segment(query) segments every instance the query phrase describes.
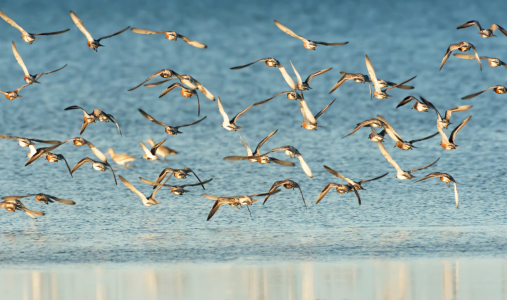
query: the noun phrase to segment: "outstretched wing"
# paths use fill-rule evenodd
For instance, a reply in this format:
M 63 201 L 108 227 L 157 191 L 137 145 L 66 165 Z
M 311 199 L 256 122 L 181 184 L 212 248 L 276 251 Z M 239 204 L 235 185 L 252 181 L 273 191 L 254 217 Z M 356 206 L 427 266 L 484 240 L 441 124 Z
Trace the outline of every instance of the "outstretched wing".
M 164 127 L 168 127 L 167 125 L 155 119 L 150 115 L 145 112 L 141 109 L 138 109 L 138 110 L 144 117 L 153 122 Z
M 254 152 L 252 153 L 255 155 L 260 155 L 260 149 L 265 143 L 270 138 L 275 134 L 277 133 L 278 129 L 271 133 L 262 140 L 261 141 L 257 146 Z
M 196 124 L 204 120 L 204 118 L 205 120 L 207 116 L 206 116 L 201 119 L 191 123 L 182 125 L 178 125 L 177 127 L 184 127 Z
M 26 35 L 28 35 L 28 32 L 27 32 L 10 18 L 4 13 L 0 10 L 0 17 L 1 17 L 8 23 L 12 26 L 14 27 Z
M 94 40 L 90 33 L 88 32 L 80 18 L 72 11 L 70 11 L 70 14 L 72 19 L 81 32 L 86 36 L 87 40 L 91 42 L 94 41 Z
M 249 66 L 253 64 L 261 61 L 265 61 L 269 59 L 270 58 L 262 58 L 264 59 L 259 59 L 251 63 L 244 65 L 233 67 L 229 69 L 235 70 L 244 68 Z
M 487 88 L 482 91 L 472 94 L 466 96 L 461 98 L 463 100 L 467 100 L 475 97 L 490 89 L 492 89 L 496 87 L 497 86 L 492 86 Z
M 178 34 L 177 34 L 179 38 L 180 38 L 187 43 L 195 47 L 203 49 L 203 48 L 207 48 L 207 45 L 204 44 L 190 39 L 185 36 Z
M 455 142 L 455 138 L 457 134 L 468 122 L 471 118 L 473 116 L 470 116 L 466 119 L 458 126 L 453 130 L 450 136 L 449 141 L 454 144 Z
M 386 173 L 382 175 L 371 179 L 363 180 L 359 182 L 359 185 L 361 185 L 366 182 L 377 180 L 382 178 L 386 176 L 389 172 Z
M 274 20 L 275 23 L 277 27 L 287 34 L 291 36 L 299 39 L 305 42 L 307 41 L 306 39 L 301 36 L 300 36 L 296 34 L 291 30 L 286 27 L 276 20 Z
M 14 41 L 12 43 L 12 49 L 15 57 L 19 65 L 20 65 L 23 70 L 25 75 L 30 76 L 30 75 L 16 47 Z
M 98 42 L 100 42 L 100 40 L 112 37 L 122 33 L 131 27 L 129 25 L 128 27 L 124 29 L 110 35 L 97 39 Z
M 130 30 L 136 33 L 141 34 L 155 34 L 164 33 L 167 31 L 155 31 L 143 29 L 135 28 L 130 28 Z
M 305 81 L 308 85 L 310 82 L 312 78 L 313 80 L 313 77 L 323 74 L 327 72 L 333 68 L 326 68 L 328 69 L 324 69 L 314 73 L 308 76 L 308 77 Z
M 420 170 L 425 169 L 433 165 L 438 162 L 440 158 L 439 157 L 436 161 L 426 166 L 419 168 L 408 171 L 408 173 L 412 173 L 417 171 Z

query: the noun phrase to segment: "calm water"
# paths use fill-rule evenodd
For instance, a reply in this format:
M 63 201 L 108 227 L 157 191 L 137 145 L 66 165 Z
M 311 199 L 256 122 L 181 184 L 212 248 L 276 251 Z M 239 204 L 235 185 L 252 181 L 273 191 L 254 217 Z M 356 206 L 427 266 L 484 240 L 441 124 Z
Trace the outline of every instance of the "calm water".
M 18 30 L 1 21 L 0 61 L 5 71 L 0 73 L 1 90 L 12 90 L 23 84 L 22 71 L 11 52 L 12 39 L 32 74 L 68 65 L 63 71 L 41 77 L 41 83 L 20 91 L 23 98 L 2 102 L 0 134 L 60 140 L 78 136 L 82 121 L 81 111 L 63 111 L 66 106 L 79 105 L 89 111 L 96 107 L 116 116 L 124 134 L 122 138 L 112 123 L 91 124 L 82 136 L 104 152 L 112 146 L 116 152 L 140 157 L 143 153 L 138 143 L 151 137 L 180 152 L 166 161 L 135 160 L 132 168 L 116 170 L 145 194 L 152 189 L 136 179 L 141 176 L 153 180 L 164 167 L 193 169 L 202 180 L 214 178 L 206 187 L 207 194 L 225 196 L 267 192 L 275 180 L 292 179 L 301 185 L 309 209 L 304 208 L 298 191 L 285 190 L 271 197 L 264 207 L 258 202 L 252 206 L 252 220 L 247 211 L 223 206 L 209 223 L 205 220 L 213 202 L 203 196 L 200 186 L 180 197 L 164 189 L 156 196 L 163 203 L 147 208 L 122 184 L 115 186 L 110 172 L 100 173 L 85 165 L 70 177 L 63 162 L 53 165 L 41 160 L 25 168 L 27 150 L 8 140 L 0 141 L 0 181 L 2 196 L 42 192 L 78 202 L 75 206 L 40 204 L 31 199 L 24 202 L 30 209 L 46 211 L 46 216 L 33 220 L 21 213 L 0 213 L 1 275 L 14 278 L 21 285 L 14 291 L 4 282 L 0 290 L 9 290 L 14 300 L 21 293 L 30 299 L 35 282 L 47 293 L 70 277 L 80 289 L 95 287 L 96 298 L 124 298 L 118 291 L 132 281 L 151 281 L 135 291 L 150 293 L 152 299 L 164 296 L 156 285 L 168 281 L 186 290 L 207 279 L 199 271 L 229 276 L 231 282 L 241 274 L 241 283 L 221 283 L 239 297 L 274 298 L 254 287 L 269 284 L 258 274 L 288 272 L 273 289 L 286 288 L 282 298 L 336 298 L 328 293 L 306 295 L 304 276 L 315 276 L 315 291 L 321 291 L 333 281 L 328 273 L 364 284 L 372 290 L 355 292 L 347 287 L 349 297 L 371 299 L 434 299 L 433 294 L 422 297 L 416 287 L 439 295 L 480 295 L 478 286 L 464 288 L 447 281 L 461 274 L 459 283 L 475 280 L 474 259 L 485 259 L 490 263 L 479 266 L 484 273 L 505 272 L 507 223 L 504 180 L 507 110 L 502 104 L 505 96 L 489 92 L 466 102 L 459 98 L 497 84 L 505 84 L 505 68 L 490 68 L 484 60 L 482 73 L 475 62 L 451 57 L 441 72 L 437 70 L 449 44 L 465 40 L 475 44 L 480 55 L 506 59 L 507 36 L 482 40 L 475 29 L 454 30 L 458 25 L 475 18 L 484 26 L 503 22 L 507 3 L 493 0 L 491 10 L 473 1 L 461 1 L 459 6 L 439 1 L 420 1 L 408 4 L 385 2 L 338 3 L 224 2 L 116 2 L 105 6 L 99 1 L 48 3 L 19 1 L 3 5 L 1 9 L 29 32 L 72 29 L 63 35 L 43 37 L 32 45 L 22 42 Z M 246 154 L 237 133 L 223 130 L 217 104 L 200 95 L 202 123 L 181 129 L 185 134 L 171 136 L 139 114 L 138 107 L 171 126 L 197 121 L 195 99 L 182 98 L 177 91 L 158 99 L 166 85 L 126 92 L 162 67 L 193 76 L 216 96 L 220 96 L 228 115 L 289 88 L 278 70 L 257 64 L 236 72 L 228 68 L 273 56 L 289 70 L 291 60 L 303 77 L 330 66 L 333 70 L 311 80 L 313 89 L 304 95 L 314 114 L 336 98 L 335 102 L 318 121 L 324 127 L 312 133 L 301 128 L 302 116 L 297 103 L 280 97 L 263 106 L 255 107 L 240 118 L 241 135 L 252 148 L 271 131 L 279 129 L 262 150 L 289 144 L 299 149 L 315 175 L 308 179 L 297 162 L 294 168 L 222 160 L 224 156 Z M 453 115 L 451 128 L 472 114 L 473 118 L 458 135 L 458 150 L 443 151 L 438 137 L 417 144 L 415 151 L 399 151 L 388 138 L 385 147 L 404 170 L 420 167 L 440 158 L 438 166 L 414 174 L 419 178 L 434 171 L 450 173 L 458 182 L 460 209 L 455 209 L 453 191 L 435 179 L 419 183 L 396 180 L 394 168 L 383 158 L 376 144 L 367 140 L 368 128 L 341 140 L 357 123 L 382 114 L 405 139 L 417 139 L 435 133 L 435 113 L 419 113 L 406 107 L 394 108 L 407 95 L 423 95 L 442 111 L 463 104 L 475 105 L 470 111 Z M 367 85 L 348 82 L 328 96 L 341 71 L 366 73 L 364 54 L 369 55 L 379 78 L 399 82 L 416 75 L 414 91 L 391 90 L 392 99 L 370 100 Z M 78 14 L 94 37 L 104 36 L 128 26 L 157 30 L 173 30 L 210 46 L 203 51 L 181 41 L 171 42 L 158 35 L 148 36 L 127 32 L 103 42 L 98 54 L 86 47 L 86 39 L 69 17 L 70 8 Z M 358 181 L 391 172 L 381 180 L 365 184 L 360 207 L 354 195 L 332 192 L 317 205 L 313 205 L 320 191 L 330 182 L 343 183 L 323 169 L 324 164 Z M 316 51 L 305 50 L 301 42 L 281 32 L 273 23 L 274 18 L 308 39 L 350 43 L 342 47 L 319 46 Z M 368 271 L 407 274 L 422 265 L 421 260 L 436 265 L 429 271 L 414 271 L 437 282 L 439 286 L 410 275 L 411 288 L 390 277 L 378 279 Z M 67 144 L 55 151 L 65 155 L 71 167 L 84 157 L 93 157 L 90 149 Z M 504 295 L 505 280 L 495 279 L 496 296 Z M 343 270 L 354 267 L 368 274 L 355 277 Z M 190 284 L 178 283 L 178 276 L 189 276 Z M 401 296 L 387 296 L 386 288 L 396 290 Z M 204 294 L 191 294 L 184 297 L 197 299 Z M 279 151 L 274 157 L 290 159 Z M 468 266 L 458 269 L 460 259 Z M 177 275 L 182 262 L 184 275 Z M 196 182 L 192 175 L 184 183 Z M 110 274 L 114 279 L 101 281 Z

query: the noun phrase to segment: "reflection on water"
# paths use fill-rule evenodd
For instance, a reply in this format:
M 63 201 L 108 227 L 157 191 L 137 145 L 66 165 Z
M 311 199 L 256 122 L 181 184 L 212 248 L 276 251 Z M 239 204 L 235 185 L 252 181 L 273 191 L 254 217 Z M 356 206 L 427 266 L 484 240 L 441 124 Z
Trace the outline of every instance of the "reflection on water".
M 264 264 L 247 264 L 240 262 L 231 263 L 197 264 L 193 263 L 150 266 L 126 266 L 122 265 L 88 266 L 84 265 L 43 267 L 38 270 L 28 270 L 30 268 L 0 269 L 0 299 L 24 299 L 28 300 L 89 299 L 105 300 L 114 299 L 207 299 L 375 299 L 390 300 L 413 299 L 507 299 L 507 279 L 506 275 L 507 261 L 499 259 L 466 259 L 450 260 L 426 259 L 407 261 L 388 261 L 382 260 L 348 261 L 337 263 L 292 262 Z

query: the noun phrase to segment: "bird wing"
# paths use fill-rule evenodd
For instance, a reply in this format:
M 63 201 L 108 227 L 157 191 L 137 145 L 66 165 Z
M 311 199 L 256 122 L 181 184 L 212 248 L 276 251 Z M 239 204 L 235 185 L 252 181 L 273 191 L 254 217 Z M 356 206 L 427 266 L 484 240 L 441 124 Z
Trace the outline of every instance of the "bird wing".
M 416 171 L 425 169 L 433 165 L 438 162 L 440 158 L 437 159 L 437 160 L 430 164 L 426 166 L 419 168 L 408 171 L 408 173 L 411 173 L 416 172 Z
M 143 203 L 148 200 L 147 199 L 146 196 L 140 192 L 129 182 L 123 177 L 120 174 L 119 177 L 121 181 L 122 181 L 124 185 L 137 195 L 142 199 Z
M 292 167 L 296 165 L 293 162 L 281 160 L 271 157 L 269 157 L 270 160 L 275 163 L 280 165 L 285 166 Z
M 440 69 L 438 70 L 441 70 L 448 59 L 451 53 L 455 50 L 459 48 L 458 45 L 459 44 L 451 44 L 448 48 L 441 63 Z
M 228 203 L 223 201 L 217 200 L 212 207 L 208 215 L 207 220 L 208 221 L 209 221 L 222 205 Z M 209 198 L 208 195 L 204 194 L 202 195 L 204 195 Z
M 418 100 L 414 97 L 412 96 L 408 96 L 406 97 L 398 104 L 396 108 L 397 108 L 406 104 L 413 100 L 416 101 Z
M 357 191 L 353 185 L 351 187 L 353 190 L 358 199 L 358 202 L 360 206 L 361 204 L 361 199 L 358 192 Z
M 291 64 L 294 72 L 297 78 L 298 85 L 302 85 L 302 80 L 299 74 L 293 65 L 291 61 L 290 62 Z
M 36 80 L 37 79 L 44 75 L 56 72 L 66 67 L 67 65 L 67 64 L 62 67 L 55 70 L 50 71 L 41 73 L 35 75 Z
M 276 20 L 274 20 L 275 23 L 277 27 L 287 34 L 291 36 L 299 39 L 305 42 L 307 41 L 306 39 L 301 36 L 300 36 L 296 34 L 291 30 L 286 27 Z
M 76 203 L 74 201 L 65 199 L 61 199 L 53 196 L 47 195 L 49 197 L 53 200 L 59 202 L 63 204 L 71 205 L 75 205 Z
M 156 144 L 152 147 L 150 151 L 152 155 L 156 155 L 155 154 L 157 150 L 166 140 L 165 139 L 160 142 Z
M 456 207 L 459 208 L 459 200 L 457 188 L 457 184 L 454 180 L 453 184 L 454 182 L 454 189 L 455 197 Z M 505 32 L 504 34 L 507 36 L 507 35 Z
M 491 28 L 490 26 L 490 31 L 493 32 L 497 29 L 502 32 L 505 36 L 507 36 L 507 32 L 504 28 L 499 25 L 495 24 L 492 24 Z
M 203 49 L 203 48 L 207 48 L 207 45 L 204 44 L 190 39 L 185 36 L 178 34 L 177 34 L 179 38 L 180 38 L 187 43 L 195 47 Z
M 254 106 L 257 106 L 265 103 L 280 95 L 285 94 L 291 93 L 294 91 L 284 91 L 286 92 L 282 92 L 278 93 L 275 95 L 265 100 L 255 103 Z M 298 95 L 297 92 L 296 95 Z
M 496 87 L 497 86 L 492 86 L 487 88 L 482 91 L 472 94 L 466 96 L 461 98 L 463 100 L 467 100 L 475 97 L 490 89 L 492 89 Z
M 27 32 L 10 18 L 4 13 L 0 10 L 0 17 L 1 17 L 8 23 L 12 26 L 14 27 L 26 35 L 28 35 L 28 32 Z
M 371 181 L 377 180 L 382 178 L 386 176 L 389 172 L 386 173 L 382 175 L 371 179 L 363 180 L 359 182 L 359 185 L 363 185 L 361 184 Z
M 107 162 L 107 160 L 106 156 L 91 143 L 92 142 L 87 142 L 87 144 L 92 151 L 98 159 L 99 159 L 103 162 Z
M 168 127 L 167 125 L 155 119 L 150 115 L 145 112 L 141 109 L 138 109 L 138 110 L 144 117 L 153 122 L 159 125 L 166 127 Z
M 330 43 L 319 41 L 313 41 L 314 43 L 328 46 L 342 46 L 348 44 L 348 42 L 338 43 Z
M 249 146 L 245 143 L 240 134 L 239 135 L 241 140 L 243 144 L 247 151 L 247 156 L 253 156 L 253 154 Z
M 357 185 L 357 183 L 346 177 L 342 175 L 336 171 L 324 165 L 324 168 L 330 173 L 346 181 L 351 185 L 353 186 Z
M 249 66 L 253 64 L 261 61 L 265 61 L 269 59 L 270 58 L 262 58 L 264 59 L 259 59 L 253 62 L 249 63 L 245 65 L 238 66 L 230 68 L 230 69 L 235 70 L 244 68 Z
M 65 30 L 54 32 L 38 33 L 33 33 L 33 35 L 55 35 L 64 33 L 70 30 L 71 29 L 67 29 Z
M 305 121 L 307 121 L 312 124 L 316 124 L 317 123 L 316 119 L 313 115 L 308 106 L 304 98 L 303 98 L 301 99 L 300 100 L 300 109 L 304 118 Z
M 61 145 L 61 143 L 54 146 L 42 148 L 37 149 L 35 154 L 32 155 L 25 165 L 26 166 L 30 164 L 34 161 L 41 157 L 43 155 L 55 149 Z
M 102 37 L 96 40 L 99 41 L 100 41 L 100 40 L 112 37 L 122 33 L 131 27 L 129 25 L 128 27 L 112 34 L 104 37 Z
M 412 144 L 413 143 L 421 141 L 432 138 L 433 137 L 439 134 L 439 132 L 436 133 L 431 135 L 423 138 L 409 141 L 408 143 Z
M 471 107 L 472 109 L 472 105 L 464 105 L 466 106 L 461 106 L 452 108 L 447 110 L 445 114 L 445 119 L 447 119 L 449 121 L 452 114 L 452 113 L 457 112 L 465 111 L 470 109 Z
M 214 95 L 207 90 L 200 82 L 196 81 L 195 81 L 197 89 L 199 89 L 205 96 L 207 98 L 210 100 L 215 101 L 215 99 Z
M 197 178 L 200 183 L 201 181 L 200 179 L 194 171 L 187 167 L 183 169 L 184 171 L 193 173 L 193 175 Z M 205 189 L 204 186 L 205 185 L 202 185 L 203 189 Z
M 90 33 L 88 32 L 80 18 L 72 11 L 70 11 L 70 14 L 72 19 L 81 32 L 86 36 L 87 40 L 91 42 L 94 41 L 94 40 Z
M 284 65 L 278 64 L 278 68 L 280 71 L 285 80 L 290 87 L 291 89 L 296 90 L 296 86 L 293 80 L 289 75 L 286 70 L 283 66 Z
M 174 169 L 170 168 L 165 168 L 159 175 L 156 180 L 157 183 L 163 182 L 162 181 L 169 173 L 170 177 L 169 175 L 170 178 L 174 173 Z
M 305 81 L 308 85 L 310 82 L 312 78 L 313 80 L 313 77 L 323 74 L 327 72 L 333 68 L 326 68 L 328 69 L 324 69 L 316 72 L 308 76 L 308 77 Z
M 454 145 L 455 141 L 455 138 L 457 134 L 468 122 L 471 118 L 473 116 L 470 116 L 466 119 L 458 126 L 453 130 L 450 136 L 449 141 L 453 143 Z
M 428 105 L 427 106 L 435 111 L 437 115 L 437 119 L 441 121 L 443 119 L 439 112 L 432 103 L 425 99 L 424 97 L 420 96 L 420 97 L 424 104 Z
M 155 73 L 150 76 L 144 81 L 140 84 L 135 87 L 128 90 L 128 91 L 132 91 L 136 89 L 146 82 L 161 74 L 167 70 L 163 69 Z M 172 79 L 174 78 L 170 78 L 170 79 L 162 81 L 162 83 Z
M 196 183 L 190 184 L 186 184 L 179 186 L 183 188 L 186 187 L 191 186 L 195 186 L 199 185 L 204 186 L 204 184 L 208 183 L 213 180 L 212 179 L 211 177 L 211 179 L 204 181 Z
M 333 100 L 333 101 L 324 108 L 318 113 L 315 115 L 315 119 L 318 119 L 330 106 L 334 103 L 336 99 Z
M 136 33 L 141 34 L 155 34 L 164 33 L 167 31 L 155 31 L 143 29 L 135 28 L 130 28 L 130 30 Z
M 403 84 L 408 82 L 412 80 L 418 76 L 415 76 L 411 78 L 400 83 L 396 84 L 395 84 L 391 82 L 389 83 L 393 84 L 387 88 L 384 92 L 386 92 L 394 88 L 410 89 L 414 89 L 413 88 L 412 86 L 404 86 Z M 403 88 L 401 87 L 402 85 L 403 87 Z
M 383 123 L 384 123 L 384 128 L 389 136 L 396 142 L 404 142 L 404 141 L 401 137 L 394 129 L 382 116 L 378 115 L 377 114 L 377 118 Z
M 160 94 L 159 98 L 163 97 L 163 96 L 171 91 L 175 88 L 177 87 L 180 88 L 186 88 L 179 83 L 174 83 L 169 86 Z M 155 84 L 151 84 L 149 85 L 153 85 Z
M 399 166 L 392 158 L 385 148 L 381 141 L 377 142 L 380 150 L 383 155 L 386 159 L 397 171 L 398 172 L 404 172 Z
M 117 127 L 121 136 L 122 136 L 121 130 L 119 125 L 117 121 L 116 120 L 113 115 L 105 113 L 104 114 L 107 118 L 109 120 L 114 123 Z
M 255 157 L 253 156 L 248 157 L 246 156 L 228 156 L 224 158 L 224 160 L 231 161 L 236 161 L 247 160 L 248 158 Z
M 182 125 L 178 125 L 177 127 L 184 127 L 196 124 L 204 120 L 204 118 L 205 120 L 207 116 L 206 116 L 201 119 L 191 123 Z
M 152 87 L 160 85 L 173 79 L 178 78 L 175 76 L 169 78 L 158 82 L 146 84 L 143 86 L 148 87 Z
M 461 59 L 476 59 L 476 57 L 477 56 L 468 54 L 460 53 L 456 53 L 452 55 Z M 490 59 L 489 57 L 483 56 L 478 57 L 481 59 Z
M 73 173 L 80 167 L 84 164 L 88 162 L 92 163 L 96 162 L 95 161 L 87 157 L 86 157 L 81 160 L 74 166 L 70 172 L 71 174 Z
M 365 60 L 366 64 L 370 79 L 374 86 L 376 92 L 381 92 L 381 88 L 376 76 L 375 71 L 368 56 L 366 54 L 365 56 Z
M 313 175 L 311 170 L 307 164 L 304 160 L 302 155 L 299 153 L 296 154 L 298 158 L 302 168 L 307 176 L 311 178 L 313 178 Z
M 235 124 L 238 118 L 245 113 L 252 107 L 253 107 L 255 103 L 246 108 L 242 111 L 237 114 L 230 122 L 231 124 Z
M 146 154 L 146 155 L 150 155 L 151 153 L 151 151 L 147 148 L 143 142 L 139 142 L 141 143 L 141 146 L 143 150 Z
M 317 204 L 322 200 L 324 196 L 326 196 L 329 191 L 334 187 L 337 187 L 338 185 L 334 183 L 328 183 L 330 184 L 326 185 L 319 195 L 317 201 L 316 199 L 316 204 Z
M 16 93 L 17 93 L 23 89 L 24 88 L 30 85 L 31 84 L 26 84 L 14 90 Z
M 229 123 L 229 124 L 231 123 L 228 116 L 223 107 L 221 101 L 219 96 L 217 101 L 219 110 L 223 118 L 225 123 Z
M 457 27 L 457 29 L 467 28 L 472 26 L 476 26 L 481 32 L 483 30 L 478 21 L 472 20 L 471 20 Z
M 474 45 L 470 44 L 473 50 L 478 63 L 481 71 L 482 71 L 482 67 L 481 63 L 480 58 L 478 55 L 478 54 Z
M 375 119 L 368 119 L 370 120 L 366 120 L 358 124 L 357 125 L 350 133 L 343 137 L 344 138 L 354 133 L 364 126 L 368 126 L 373 123 L 379 120 Z
M 353 74 L 345 73 L 337 82 L 332 88 L 330 92 L 328 93 L 330 94 L 340 87 L 343 83 L 349 80 L 351 80 L 355 78 L 351 75 Z
M 265 143 L 270 138 L 275 134 L 277 133 L 278 129 L 271 133 L 263 139 L 260 141 L 255 150 L 253 153 L 255 155 L 260 155 L 260 149 Z
M 278 189 L 281 186 L 286 183 L 287 180 L 282 180 L 284 181 L 276 181 L 272 186 L 266 196 L 263 202 L 263 206 L 265 203 L 271 195 L 270 192 L 271 192 Z
M 64 161 L 68 169 L 71 176 L 72 177 L 73 177 L 70 167 L 67 161 L 64 156 L 60 154 L 61 157 Z
M 30 75 L 16 47 L 14 41 L 12 43 L 12 49 L 15 57 L 19 65 L 20 65 L 23 70 L 25 75 L 30 76 Z
M 418 180 L 415 182 L 419 182 L 430 178 L 439 177 L 447 177 L 448 174 L 444 173 L 437 172 L 433 172 Z

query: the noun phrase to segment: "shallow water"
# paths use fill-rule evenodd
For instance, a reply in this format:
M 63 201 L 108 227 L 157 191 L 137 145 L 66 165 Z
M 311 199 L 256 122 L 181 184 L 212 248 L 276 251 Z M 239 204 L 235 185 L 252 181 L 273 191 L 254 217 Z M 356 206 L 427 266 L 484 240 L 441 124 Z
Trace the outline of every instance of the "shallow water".
M 493 257 L 505 265 L 507 218 L 505 214 L 504 159 L 506 110 L 502 96 L 489 91 L 472 100 L 462 102 L 459 98 L 496 84 L 504 84 L 505 69 L 488 67 L 485 60 L 481 73 L 475 61 L 450 58 L 441 72 L 437 71 L 448 44 L 465 40 L 475 44 L 480 55 L 503 58 L 507 38 L 499 33 L 497 38 L 482 39 L 473 28 L 454 30 L 460 24 L 475 18 L 485 26 L 502 22 L 507 3 L 493 0 L 491 10 L 473 1 L 461 1 L 459 6 L 439 1 L 339 3 L 323 1 L 318 4 L 270 2 L 149 2 L 109 3 L 106 8 L 99 1 L 48 3 L 22 1 L 5 4 L 1 9 L 28 31 L 53 31 L 72 28 L 67 34 L 43 37 L 31 46 L 21 40 L 18 31 L 3 21 L 0 62 L 8 72 L 0 73 L 1 90 L 11 90 L 23 84 L 22 72 L 13 56 L 10 43 L 13 39 L 30 72 L 37 73 L 69 64 L 63 71 L 41 77 L 41 84 L 22 89 L 23 98 L 2 102 L 0 134 L 60 140 L 78 136 L 82 121 L 81 111 L 63 111 L 66 106 L 79 105 L 89 111 L 96 107 L 114 115 L 122 127 L 123 138 L 112 123 L 91 123 L 82 136 L 104 152 L 109 148 L 136 156 L 132 168 L 115 170 L 145 194 L 152 191 L 136 177 L 154 179 L 163 168 L 192 168 L 202 180 L 213 178 L 204 191 L 210 195 L 225 196 L 267 192 L 275 180 L 292 179 L 300 184 L 309 209 L 304 208 L 299 192 L 284 189 L 262 206 L 262 198 L 251 207 L 252 219 L 246 210 L 223 206 L 209 222 L 205 221 L 212 204 L 199 186 L 181 197 L 164 190 L 156 196 L 163 203 L 148 208 L 120 182 L 116 187 L 110 172 L 100 173 L 85 165 L 70 177 L 63 163 L 51 164 L 40 160 L 25 168 L 27 150 L 6 139 L 0 142 L 0 181 L 3 196 L 41 192 L 76 201 L 76 206 L 53 204 L 46 207 L 31 199 L 24 202 L 27 207 L 47 213 L 35 221 L 23 214 L 2 212 L 0 220 L 1 263 L 7 270 L 18 265 L 86 264 L 123 263 L 144 271 L 144 264 L 167 263 L 169 269 L 182 262 L 218 263 L 226 267 L 231 261 L 246 260 L 268 267 L 275 261 L 330 263 L 358 259 L 436 259 Z M 197 121 L 195 98 L 183 99 L 176 90 L 159 99 L 159 95 L 166 85 L 126 92 L 162 67 L 193 76 L 222 101 L 230 117 L 253 103 L 289 89 L 279 72 L 260 63 L 236 72 L 228 68 L 273 55 L 291 72 L 291 60 L 303 77 L 330 66 L 334 69 L 311 80 L 312 90 L 304 94 L 310 108 L 314 114 L 336 98 L 336 102 L 319 119 L 319 131 L 309 132 L 300 127 L 303 120 L 298 105 L 281 96 L 260 107 L 254 107 L 239 119 L 241 137 L 252 147 L 273 130 L 279 130 L 261 149 L 292 145 L 299 149 L 315 175 L 308 179 L 295 159 L 296 168 L 221 160 L 224 156 L 246 154 L 238 134 L 222 129 L 217 104 L 200 95 L 202 124 L 180 129 L 185 133 L 172 137 L 137 113 L 138 107 L 171 126 Z M 418 178 L 435 171 L 450 173 L 459 184 L 460 208 L 456 209 L 452 190 L 436 179 L 418 183 L 396 180 L 394 168 L 383 158 L 376 144 L 367 140 L 368 128 L 342 139 L 357 123 L 381 114 L 407 139 L 416 139 L 436 132 L 434 112 L 419 113 L 406 107 L 394 108 L 407 95 L 423 95 L 441 111 L 458 105 L 473 104 L 472 110 L 453 115 L 451 129 L 471 114 L 473 118 L 458 135 L 458 150 L 443 151 L 438 137 L 417 144 L 414 151 L 399 151 L 387 137 L 386 148 L 403 169 L 419 168 L 441 157 L 436 167 L 415 173 Z M 413 91 L 391 90 L 388 100 L 370 99 L 367 85 L 347 82 L 330 96 L 328 92 L 344 71 L 366 73 L 364 54 L 369 55 L 379 78 L 399 82 L 416 75 Z M 103 41 L 98 53 L 86 48 L 84 35 L 76 28 L 68 14 L 70 8 L 78 14 L 94 37 L 104 36 L 128 26 L 158 30 L 175 30 L 210 47 L 202 51 L 181 41 L 171 42 L 158 35 L 148 36 L 127 32 Z M 366 184 L 361 194 L 363 204 L 358 206 L 354 195 L 331 192 L 317 205 L 313 204 L 323 187 L 330 182 L 345 183 L 324 170 L 324 164 L 355 180 L 375 177 L 389 171 L 385 178 Z M 138 159 L 143 153 L 138 143 L 151 137 L 180 152 L 169 160 L 152 162 Z M 283 33 L 273 23 L 274 18 L 305 37 L 330 42 L 350 42 L 344 47 L 318 47 L 316 51 L 304 50 L 301 42 Z M 68 144 L 58 148 L 72 166 L 92 152 L 86 147 L 77 148 Z M 290 160 L 280 151 L 274 157 Z M 181 182 L 190 183 L 197 181 L 192 176 Z

